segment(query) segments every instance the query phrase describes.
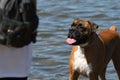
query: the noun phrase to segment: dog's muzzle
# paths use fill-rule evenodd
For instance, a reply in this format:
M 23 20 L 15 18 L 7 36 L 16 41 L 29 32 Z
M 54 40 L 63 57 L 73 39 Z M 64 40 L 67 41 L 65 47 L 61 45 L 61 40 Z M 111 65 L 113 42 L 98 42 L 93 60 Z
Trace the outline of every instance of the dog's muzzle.
M 68 38 L 66 42 L 69 44 L 74 45 L 78 45 L 86 43 L 88 39 L 88 36 L 82 32 L 78 31 L 80 30 L 72 29 L 71 28 L 69 29 Z

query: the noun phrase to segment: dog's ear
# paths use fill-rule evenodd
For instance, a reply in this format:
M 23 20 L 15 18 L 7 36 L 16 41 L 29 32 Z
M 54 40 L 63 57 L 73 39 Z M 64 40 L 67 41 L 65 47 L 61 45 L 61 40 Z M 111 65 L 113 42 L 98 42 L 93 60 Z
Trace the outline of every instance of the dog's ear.
M 98 25 L 90 21 L 88 21 L 89 24 L 92 30 L 92 32 L 96 32 L 96 30 L 100 27 Z
M 80 19 L 78 18 L 77 18 L 73 20 L 73 23 L 78 23 Z

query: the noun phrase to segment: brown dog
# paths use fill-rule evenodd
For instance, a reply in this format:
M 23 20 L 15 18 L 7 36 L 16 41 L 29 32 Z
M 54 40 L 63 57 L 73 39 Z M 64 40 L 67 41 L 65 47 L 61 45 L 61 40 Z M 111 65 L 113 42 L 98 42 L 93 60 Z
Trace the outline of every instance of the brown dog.
M 101 80 L 106 80 L 105 77 L 105 73 L 107 65 L 112 58 L 113 63 L 118 74 L 120 80 L 120 37 L 118 33 L 116 32 L 117 28 L 114 26 L 107 30 L 101 30 L 97 31 L 98 25 L 92 22 L 78 19 L 75 19 L 72 24 L 70 29 L 69 30 L 68 39 L 66 41 L 68 44 L 73 45 L 73 46 L 70 57 L 70 62 L 69 69 L 70 71 L 69 76 L 69 80 L 77 80 L 80 74 L 89 77 L 90 80 L 98 80 L 98 78 L 99 76 Z

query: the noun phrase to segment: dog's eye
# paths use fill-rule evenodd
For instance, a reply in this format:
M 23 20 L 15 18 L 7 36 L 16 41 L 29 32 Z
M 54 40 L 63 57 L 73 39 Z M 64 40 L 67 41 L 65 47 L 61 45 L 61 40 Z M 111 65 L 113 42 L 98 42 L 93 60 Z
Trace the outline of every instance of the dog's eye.
M 81 32 L 85 32 L 86 30 L 87 29 L 81 26 L 77 29 L 81 31 Z
M 80 24 L 77 26 L 81 27 L 84 25 Z

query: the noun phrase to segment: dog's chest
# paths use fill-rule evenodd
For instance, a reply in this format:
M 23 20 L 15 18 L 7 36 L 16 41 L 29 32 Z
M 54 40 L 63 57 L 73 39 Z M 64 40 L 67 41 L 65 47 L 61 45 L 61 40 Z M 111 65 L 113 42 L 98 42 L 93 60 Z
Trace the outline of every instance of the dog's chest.
M 86 57 L 85 57 L 84 53 L 84 49 L 79 46 L 78 45 L 78 49 L 74 54 L 74 66 L 75 70 L 76 70 L 80 73 L 88 76 L 89 74 L 92 70 L 92 65 L 87 63 Z

